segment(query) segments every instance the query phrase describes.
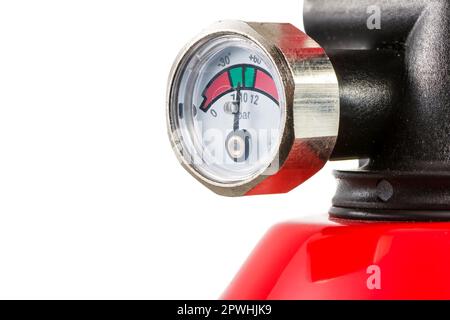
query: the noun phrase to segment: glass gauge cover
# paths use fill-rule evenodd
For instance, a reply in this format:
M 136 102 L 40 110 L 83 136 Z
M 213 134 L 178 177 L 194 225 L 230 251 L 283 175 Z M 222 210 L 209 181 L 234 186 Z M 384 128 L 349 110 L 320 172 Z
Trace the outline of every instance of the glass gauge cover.
M 174 104 L 176 108 L 180 140 L 186 159 L 199 174 L 215 183 L 234 184 L 250 179 L 265 171 L 276 155 L 283 127 L 283 115 L 284 103 L 282 82 L 273 63 L 261 48 L 243 36 L 235 35 L 221 35 L 197 47 L 194 53 L 182 67 L 182 71 L 175 87 L 176 97 Z

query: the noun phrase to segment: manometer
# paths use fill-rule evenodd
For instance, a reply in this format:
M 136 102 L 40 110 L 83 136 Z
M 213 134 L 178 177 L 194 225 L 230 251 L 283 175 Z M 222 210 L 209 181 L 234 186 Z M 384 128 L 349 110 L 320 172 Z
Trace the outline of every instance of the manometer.
M 173 67 L 169 81 L 167 112 L 169 134 L 173 147 L 183 166 L 199 181 L 217 193 L 229 196 L 287 192 L 320 170 L 329 157 L 336 141 L 339 119 L 339 96 L 337 79 L 332 66 L 323 49 L 313 40 L 290 24 L 252 23 L 237 21 L 223 21 L 212 25 L 183 49 Z

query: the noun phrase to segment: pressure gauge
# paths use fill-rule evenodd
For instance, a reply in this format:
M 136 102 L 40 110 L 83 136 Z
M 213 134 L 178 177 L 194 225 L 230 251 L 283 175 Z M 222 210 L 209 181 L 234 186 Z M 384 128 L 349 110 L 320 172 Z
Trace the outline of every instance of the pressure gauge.
M 336 75 L 325 53 L 318 45 L 299 30 L 288 24 L 265 24 L 236 21 L 218 22 L 196 38 L 182 51 L 173 67 L 169 83 L 167 113 L 169 135 L 174 149 L 182 164 L 195 178 L 214 191 L 222 195 L 237 196 L 253 194 L 286 192 L 298 185 L 319 170 L 328 159 L 336 140 L 339 117 L 339 99 Z

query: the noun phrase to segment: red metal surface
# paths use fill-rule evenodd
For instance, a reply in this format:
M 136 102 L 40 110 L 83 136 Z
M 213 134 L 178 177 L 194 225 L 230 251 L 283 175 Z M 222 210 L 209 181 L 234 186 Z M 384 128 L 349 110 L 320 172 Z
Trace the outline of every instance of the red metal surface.
M 330 222 L 324 219 L 323 223 L 285 223 L 273 227 L 262 240 L 224 294 L 222 299 L 390 299 L 450 299 L 450 223 L 376 223 L 341 221 Z

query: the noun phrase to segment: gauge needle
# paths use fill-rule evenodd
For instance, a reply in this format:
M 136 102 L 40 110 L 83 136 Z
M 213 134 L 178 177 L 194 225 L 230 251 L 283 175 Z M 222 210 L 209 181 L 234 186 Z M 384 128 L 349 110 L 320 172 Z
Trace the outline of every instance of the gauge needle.
M 241 94 L 241 88 L 240 84 L 239 84 L 236 90 L 236 101 L 232 102 L 235 104 L 236 108 L 234 111 L 233 130 L 234 131 L 238 131 L 239 129 L 240 116 Z

